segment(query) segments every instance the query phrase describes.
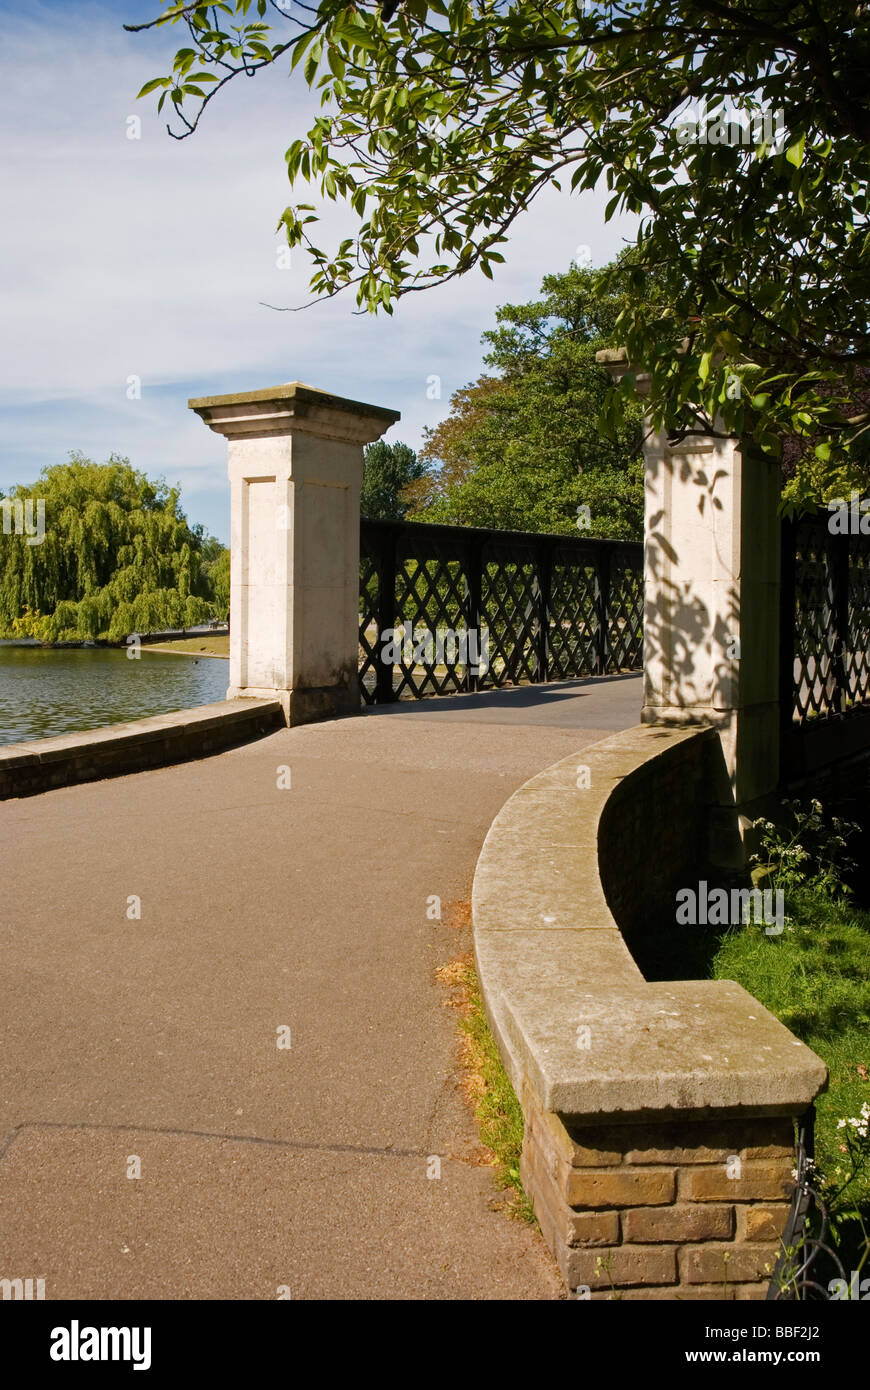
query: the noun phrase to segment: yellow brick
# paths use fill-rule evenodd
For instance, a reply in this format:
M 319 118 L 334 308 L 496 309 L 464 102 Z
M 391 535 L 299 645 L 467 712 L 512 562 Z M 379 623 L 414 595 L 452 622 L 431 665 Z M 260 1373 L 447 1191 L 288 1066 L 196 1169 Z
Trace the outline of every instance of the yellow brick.
M 588 1250 L 571 1250 L 567 1262 L 567 1281 L 572 1289 L 585 1284 L 591 1289 L 601 1289 L 626 1285 L 661 1285 L 674 1284 L 676 1279 L 676 1251 L 672 1248 L 663 1248 L 621 1246 L 600 1251 Z
M 581 1208 L 613 1208 L 660 1205 L 674 1201 L 675 1174 L 673 1169 L 632 1169 L 624 1167 L 619 1169 L 602 1169 L 572 1170 L 564 1175 L 563 1193 L 570 1206 Z
M 717 1282 L 725 1286 L 742 1283 L 754 1283 L 771 1278 L 778 1251 L 771 1245 L 731 1244 L 690 1246 L 679 1251 L 680 1281 L 689 1284 L 707 1284 Z
M 758 1201 L 775 1201 L 790 1198 L 794 1185 L 790 1160 L 772 1161 L 746 1161 L 741 1164 L 738 1176 L 728 1177 L 729 1170 L 725 1164 L 681 1170 L 679 1177 L 679 1196 L 681 1200 L 702 1202 L 711 1201 L 741 1202 Z
M 679 1204 L 650 1208 L 639 1208 L 623 1212 L 622 1217 L 623 1238 L 626 1242 L 639 1243 L 691 1242 L 711 1239 L 728 1240 L 733 1234 L 733 1212 L 730 1206 L 706 1204 Z
M 787 1203 L 775 1206 L 737 1206 L 737 1240 L 742 1241 L 778 1241 L 784 1230 L 787 1221 L 789 1208 Z

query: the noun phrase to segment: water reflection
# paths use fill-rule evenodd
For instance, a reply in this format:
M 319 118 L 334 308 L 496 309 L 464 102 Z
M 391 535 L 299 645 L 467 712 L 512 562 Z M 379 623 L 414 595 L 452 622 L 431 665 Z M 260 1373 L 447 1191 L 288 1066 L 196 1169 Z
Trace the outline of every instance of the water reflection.
M 129 659 L 123 650 L 97 648 L 61 649 L 0 645 L 0 745 L 96 727 L 224 700 L 228 683 L 228 660 L 161 653 L 143 648 L 140 660 Z

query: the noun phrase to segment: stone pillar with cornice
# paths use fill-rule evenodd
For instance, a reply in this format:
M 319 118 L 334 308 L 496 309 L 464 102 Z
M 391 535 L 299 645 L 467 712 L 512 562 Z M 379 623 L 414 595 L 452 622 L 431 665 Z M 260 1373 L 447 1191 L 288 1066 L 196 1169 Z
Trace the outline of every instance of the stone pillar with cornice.
M 226 697 L 279 698 L 289 725 L 358 711 L 359 520 L 364 445 L 378 439 L 399 417 L 398 412 L 342 398 L 294 381 L 262 390 L 189 400 L 189 405 L 211 429 L 227 438 L 231 505 L 230 683 Z
M 676 724 L 710 723 L 719 729 L 734 803 L 741 812 L 742 829 L 776 788 L 779 780 L 779 688 L 780 478 L 776 464 L 737 438 L 714 434 L 693 434 L 672 445 L 662 432 L 647 432 L 644 443 L 645 507 L 644 722 Z M 598 352 L 597 359 L 618 382 L 631 368 L 624 350 Z M 637 373 L 638 395 L 648 395 L 649 378 Z

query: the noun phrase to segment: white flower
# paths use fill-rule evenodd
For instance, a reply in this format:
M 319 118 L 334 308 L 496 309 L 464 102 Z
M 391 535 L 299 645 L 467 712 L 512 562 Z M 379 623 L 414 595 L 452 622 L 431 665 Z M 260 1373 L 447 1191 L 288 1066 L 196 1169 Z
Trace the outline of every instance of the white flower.
M 870 1102 L 865 1101 L 862 1105 L 859 1116 L 838 1120 L 837 1125 L 838 1130 L 848 1127 L 853 1129 L 861 1139 L 867 1139 L 870 1126 Z

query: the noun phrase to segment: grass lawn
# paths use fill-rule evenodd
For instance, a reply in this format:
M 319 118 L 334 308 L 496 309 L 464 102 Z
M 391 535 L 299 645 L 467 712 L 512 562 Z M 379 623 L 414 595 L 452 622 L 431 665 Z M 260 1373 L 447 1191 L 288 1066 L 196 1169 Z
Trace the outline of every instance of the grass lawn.
M 143 643 L 141 651 L 176 652 L 198 656 L 229 657 L 229 633 L 219 633 L 214 635 L 206 635 L 152 644 Z
M 870 1101 L 870 912 L 836 902 L 822 892 L 802 886 L 786 891 L 786 910 L 790 919 L 782 936 L 766 936 L 759 925 L 737 927 L 726 932 L 713 963 L 713 978 L 737 980 L 826 1062 L 830 1075 L 829 1089 L 816 1102 L 816 1162 L 823 1177 L 840 1185 L 849 1175 L 850 1168 L 842 1129 L 837 1128 L 838 1120 L 859 1116 L 863 1102 Z M 870 1215 L 870 1171 L 860 1173 L 836 1202 L 835 1210 L 860 1207 L 866 1224 Z

